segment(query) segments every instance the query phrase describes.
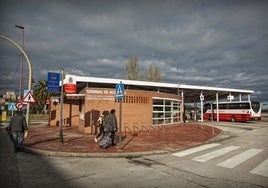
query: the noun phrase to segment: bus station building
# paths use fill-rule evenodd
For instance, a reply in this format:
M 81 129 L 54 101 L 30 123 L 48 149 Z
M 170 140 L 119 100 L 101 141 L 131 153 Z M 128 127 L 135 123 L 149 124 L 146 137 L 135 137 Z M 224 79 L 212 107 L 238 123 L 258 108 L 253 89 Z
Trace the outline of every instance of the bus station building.
M 236 98 L 241 101 L 246 97 L 246 100 L 250 100 L 250 95 L 255 92 L 251 90 L 246 90 L 226 88 L 201 86 L 189 85 L 142 81 L 127 80 L 107 78 L 89 77 L 78 76 L 72 75 L 68 75 L 63 81 L 65 88 L 70 81 L 75 84 L 74 91 L 65 93 L 63 100 L 62 107 L 60 102 L 59 97 L 52 97 L 50 101 L 49 126 L 58 126 L 62 124 L 65 126 L 77 126 L 78 130 L 85 133 L 93 134 L 97 134 L 97 120 L 103 111 L 109 111 L 115 108 L 116 120 L 121 122 L 121 130 L 126 132 L 139 131 L 147 131 L 158 126 L 165 126 L 176 125 L 180 123 L 184 123 L 185 103 L 193 103 L 195 107 L 197 103 L 201 103 L 201 107 L 204 101 L 218 101 L 224 99 L 232 100 Z M 116 99 L 116 88 L 119 83 L 123 83 L 123 99 Z M 60 120 L 62 116 L 62 122 Z

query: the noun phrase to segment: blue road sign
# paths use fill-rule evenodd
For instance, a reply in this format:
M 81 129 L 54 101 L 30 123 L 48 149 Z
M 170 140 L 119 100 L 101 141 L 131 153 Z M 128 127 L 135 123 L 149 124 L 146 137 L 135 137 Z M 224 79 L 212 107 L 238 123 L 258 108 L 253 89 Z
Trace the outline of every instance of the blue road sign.
M 48 72 L 47 87 L 47 92 L 51 92 L 58 93 L 60 92 L 60 85 L 59 87 L 60 79 L 60 73 L 58 73 Z
M 16 105 L 16 103 L 10 102 L 8 104 L 8 110 L 11 111 L 16 111 L 17 110 Z
M 115 90 L 115 98 L 120 99 L 122 99 L 124 96 L 124 85 L 121 81 L 120 84 L 117 84 Z

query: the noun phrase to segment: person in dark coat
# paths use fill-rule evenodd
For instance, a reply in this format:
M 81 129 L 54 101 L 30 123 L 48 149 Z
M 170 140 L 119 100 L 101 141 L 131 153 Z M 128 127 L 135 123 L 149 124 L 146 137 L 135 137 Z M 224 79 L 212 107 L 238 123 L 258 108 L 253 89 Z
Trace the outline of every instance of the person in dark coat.
M 20 149 L 23 143 L 24 137 L 24 132 L 27 131 L 27 125 L 26 118 L 23 116 L 22 111 L 23 110 L 19 109 L 16 114 L 11 119 L 9 124 L 9 128 L 11 132 L 13 140 L 14 146 L 14 152 L 20 151 Z
M 109 119 L 110 123 L 109 121 L 110 125 L 110 130 L 111 136 L 110 136 L 112 140 L 112 145 L 116 145 L 114 143 L 114 139 L 116 131 L 118 130 L 117 125 L 117 119 L 115 115 L 115 111 L 113 108 L 110 112 Z

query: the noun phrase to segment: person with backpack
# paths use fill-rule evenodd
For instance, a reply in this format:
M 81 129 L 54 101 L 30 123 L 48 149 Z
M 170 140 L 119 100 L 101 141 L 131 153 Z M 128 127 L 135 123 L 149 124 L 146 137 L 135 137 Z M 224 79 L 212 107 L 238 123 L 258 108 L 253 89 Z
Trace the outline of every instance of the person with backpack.
M 110 136 L 111 136 L 110 129 L 111 129 L 110 127 L 109 112 L 107 111 L 105 111 L 103 122 L 103 137 L 99 144 L 100 147 L 104 149 L 105 148 L 107 148 L 111 146 L 112 144 L 112 140 Z

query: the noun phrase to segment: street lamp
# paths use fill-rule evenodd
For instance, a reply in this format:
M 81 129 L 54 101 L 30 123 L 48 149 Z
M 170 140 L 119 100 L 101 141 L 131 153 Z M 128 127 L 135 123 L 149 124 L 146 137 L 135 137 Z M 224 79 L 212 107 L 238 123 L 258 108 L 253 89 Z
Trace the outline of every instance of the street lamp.
M 23 54 L 21 54 L 21 62 L 20 77 L 20 92 L 19 94 L 20 96 L 21 101 L 23 97 L 23 84 L 24 80 L 23 75 Z M 15 27 L 20 29 L 22 30 L 21 43 L 21 48 L 24 49 L 24 27 L 20 25 L 15 25 Z
M 17 48 L 21 51 L 27 62 L 29 67 L 28 66 L 29 70 L 29 76 L 28 87 L 28 91 L 31 91 L 32 83 L 31 84 L 32 78 L 32 66 L 30 60 L 27 55 L 25 51 L 16 43 L 10 39 L 0 34 L 0 38 L 2 38 L 7 41 L 14 45 Z M 29 125 L 29 117 L 30 105 L 31 104 L 27 103 L 27 107 L 26 116 L 27 125 Z

